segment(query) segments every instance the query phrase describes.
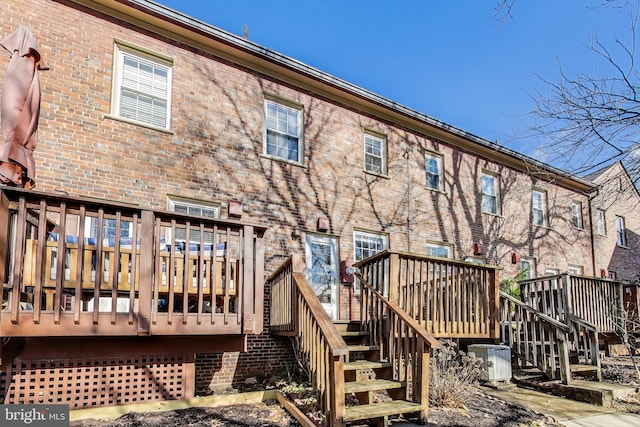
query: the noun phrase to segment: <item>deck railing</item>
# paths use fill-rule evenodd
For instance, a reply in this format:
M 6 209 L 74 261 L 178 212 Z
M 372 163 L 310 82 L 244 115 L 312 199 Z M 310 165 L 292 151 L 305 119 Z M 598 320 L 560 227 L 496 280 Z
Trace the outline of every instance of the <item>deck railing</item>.
M 594 325 L 599 332 L 621 332 L 625 327 L 620 323 L 623 310 L 623 288 L 621 283 L 616 281 L 568 274 L 563 274 L 525 280 L 519 282 L 521 297 L 524 302 L 541 312 L 566 324 L 567 316 L 574 316 Z
M 411 384 L 405 389 L 408 393 L 402 398 L 421 404 L 423 408 L 420 417 L 423 422 L 427 422 L 429 397 L 429 363 L 431 350 L 441 346 L 440 342 L 431 334 L 426 331 L 419 323 L 395 303 L 386 298 L 370 284 L 359 271 L 356 275 L 359 279 L 362 287 L 361 302 L 361 311 L 364 316 L 361 320 L 363 330 L 369 331 L 369 343 L 380 347 L 380 360 L 387 360 L 393 365 L 393 379 Z
M 361 270 L 363 277 L 372 287 L 404 310 L 430 333 L 437 337 L 468 338 L 476 337 L 498 338 L 499 330 L 497 318 L 499 299 L 498 295 L 499 289 L 497 267 L 387 250 L 354 265 Z
M 307 368 L 313 388 L 318 394 L 318 399 L 327 417 L 328 425 L 343 425 L 345 410 L 344 367 L 345 357 L 348 353 L 347 345 L 334 326 L 305 277 L 304 270 L 299 262 L 295 262 L 291 257 L 272 274 L 266 283 L 270 288 L 270 329 L 272 333 L 295 337 L 298 356 Z
M 190 216 L 173 212 L 146 210 L 132 206 L 80 198 L 0 187 L 0 278 L 3 284 L 0 336 L 39 336 L 234 334 L 259 333 L 262 329 L 263 297 L 263 228 L 234 221 Z
M 561 379 L 566 383 L 570 377 L 569 365 L 568 336 L 571 329 L 570 327 L 507 294 L 500 292 L 501 299 L 500 310 L 500 317 L 501 337 L 504 342 L 511 347 L 515 361 L 521 366 L 533 365 L 554 379 L 560 374 Z

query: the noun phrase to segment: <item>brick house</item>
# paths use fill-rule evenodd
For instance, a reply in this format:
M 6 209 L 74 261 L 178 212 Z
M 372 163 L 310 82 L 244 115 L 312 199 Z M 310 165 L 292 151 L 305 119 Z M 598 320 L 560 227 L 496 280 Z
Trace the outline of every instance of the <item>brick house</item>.
M 640 272 L 640 219 L 638 215 L 638 206 L 640 206 L 640 195 L 629 174 L 621 162 L 616 162 L 585 177 L 598 185 L 597 191 L 592 198 L 592 216 L 594 247 L 594 259 L 597 260 L 596 273 L 602 276 L 623 281 L 625 285 L 624 297 L 626 305 L 632 310 L 638 310 L 640 294 L 637 285 Z
M 264 228 L 264 276 L 268 276 L 292 253 L 305 258 L 308 276 L 333 319 L 357 318 L 358 286 L 341 268 L 386 248 L 502 267 L 501 277 L 512 277 L 525 267 L 531 277 L 567 272 L 593 276 L 601 267 L 600 253 L 593 254 L 588 199 L 596 185 L 413 110 L 244 39 L 146 0 L 106 1 L 9 0 L 0 15 L 0 30 L 7 35 L 20 24 L 32 28 L 50 70 L 41 74 L 42 103 L 37 153 L 37 191 L 101 200 L 146 209 L 242 220 Z M 268 288 L 264 291 L 264 332 L 248 335 L 243 351 L 195 352 L 196 389 L 226 387 L 247 377 L 280 369 L 293 358 L 288 340 L 268 334 Z

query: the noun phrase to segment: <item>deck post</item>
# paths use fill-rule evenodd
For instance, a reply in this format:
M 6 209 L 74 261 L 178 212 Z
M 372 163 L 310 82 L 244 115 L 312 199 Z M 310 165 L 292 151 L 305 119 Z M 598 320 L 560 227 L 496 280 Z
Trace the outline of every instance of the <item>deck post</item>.
M 399 303 L 399 290 L 400 282 L 399 278 L 400 272 L 400 259 L 398 253 L 390 253 L 389 280 L 389 292 L 388 296 L 389 300 L 397 304 Z M 377 291 L 383 292 L 382 288 Z
M 254 234 L 254 230 L 252 226 L 244 226 L 243 237 L 243 255 L 244 259 L 243 266 L 244 270 L 242 276 L 243 280 L 242 287 L 242 315 L 243 319 L 242 324 L 242 334 L 252 334 L 255 329 L 255 318 L 256 314 L 254 304 L 256 292 L 254 269 L 254 255 L 255 255 L 253 242 Z
M 140 265 L 139 288 L 139 300 L 137 332 L 138 335 L 150 335 L 150 329 L 153 277 L 153 256 L 154 240 L 152 236 L 154 236 L 154 213 L 151 211 L 142 211 L 141 218 L 141 236 L 148 236 L 151 238 L 142 238 L 140 244 Z
M 422 409 L 420 413 L 420 421 L 426 424 L 428 419 L 429 401 L 429 379 L 430 357 L 431 347 L 424 343 L 421 343 L 422 349 L 422 357 L 420 373 L 420 387 L 419 394 L 420 392 L 419 402 L 422 406 Z
M 571 376 L 569 360 L 569 356 L 568 343 L 567 341 L 568 337 L 565 332 L 559 332 L 557 337 L 558 341 L 558 346 L 560 366 L 560 377 L 562 383 L 566 385 L 571 384 Z M 551 377 L 555 377 L 555 372 L 553 372 Z
M 499 281 L 499 275 L 497 270 L 493 269 L 490 273 L 489 286 L 489 321 L 490 323 L 489 336 L 496 339 L 500 337 L 499 312 L 499 304 L 500 300 L 499 295 L 500 288 Z
M 7 252 L 9 241 L 8 242 L 9 218 L 9 201 L 6 195 L 3 191 L 0 191 L 0 283 L 6 283 L 6 278 L 7 270 L 6 272 L 7 258 Z
M 332 359 L 330 366 L 330 382 L 329 386 L 331 390 L 330 402 L 331 425 L 339 427 L 344 426 L 345 408 L 344 372 L 344 357 L 341 355 L 331 355 Z

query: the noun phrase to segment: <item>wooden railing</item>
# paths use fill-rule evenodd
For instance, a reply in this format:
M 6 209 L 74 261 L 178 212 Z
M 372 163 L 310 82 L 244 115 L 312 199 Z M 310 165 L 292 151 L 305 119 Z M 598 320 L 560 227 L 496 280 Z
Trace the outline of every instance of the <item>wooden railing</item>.
M 557 378 L 558 371 L 563 382 L 567 383 L 570 379 L 568 343 L 568 335 L 571 328 L 563 323 L 541 312 L 519 300 L 505 293 L 500 292 L 500 319 L 501 337 L 504 342 L 511 347 L 515 359 L 520 366 L 527 365 L 533 365 L 552 378 Z
M 275 334 L 289 335 L 295 337 L 298 356 L 307 367 L 313 388 L 318 394 L 318 401 L 326 415 L 330 426 L 343 425 L 345 410 L 344 361 L 348 351 L 347 345 L 336 329 L 307 281 L 299 262 L 295 262 L 290 258 L 271 275 L 267 282 L 271 290 L 270 305 L 270 331 Z
M 566 274 L 524 280 L 519 282 L 521 297 L 524 302 L 541 312 L 566 324 L 567 316 L 575 316 L 595 326 L 599 332 L 618 332 L 624 329 L 624 325 L 620 324 L 623 302 L 623 289 L 621 283 L 612 280 Z
M 262 329 L 263 297 L 264 228 L 233 221 L 190 216 L 172 212 L 145 210 L 132 206 L 80 198 L 0 187 L 0 277 L 3 285 L 0 336 L 171 335 L 260 333 Z
M 356 264 L 365 280 L 377 291 L 396 304 L 430 333 L 437 337 L 468 338 L 497 338 L 499 334 L 498 316 L 499 290 L 497 267 L 489 266 L 387 250 Z
M 429 363 L 431 350 L 441 346 L 440 342 L 413 318 L 395 303 L 387 299 L 371 285 L 367 281 L 361 273 L 355 272 L 362 286 L 361 295 L 362 329 L 368 331 L 370 344 L 380 346 L 380 360 L 388 360 L 392 365 L 395 380 L 412 384 L 405 390 L 411 390 L 410 394 L 402 397 L 408 400 L 421 404 L 423 409 L 420 415 L 421 420 L 426 423 L 428 414 L 429 390 Z
M 568 326 L 572 329 L 569 338 L 569 351 L 573 350 L 576 354 L 576 362 L 581 362 L 592 365 L 596 368 L 597 381 L 601 381 L 601 365 L 599 353 L 598 331 L 596 326 L 576 316 L 569 315 L 567 320 Z

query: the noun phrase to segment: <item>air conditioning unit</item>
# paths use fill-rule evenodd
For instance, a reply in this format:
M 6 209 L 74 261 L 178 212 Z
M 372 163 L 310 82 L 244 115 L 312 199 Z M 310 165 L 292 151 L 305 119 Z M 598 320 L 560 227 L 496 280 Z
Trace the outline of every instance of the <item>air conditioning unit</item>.
M 476 344 L 468 346 L 468 353 L 474 353 L 476 357 L 482 359 L 484 371 L 479 379 L 490 382 L 510 381 L 512 377 L 511 362 L 511 347 L 500 345 Z

